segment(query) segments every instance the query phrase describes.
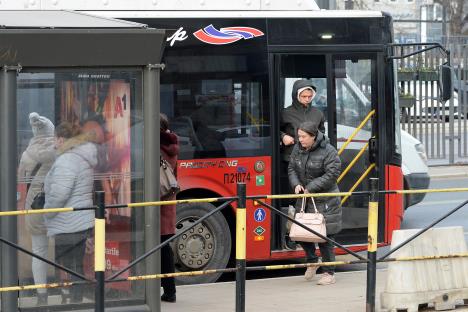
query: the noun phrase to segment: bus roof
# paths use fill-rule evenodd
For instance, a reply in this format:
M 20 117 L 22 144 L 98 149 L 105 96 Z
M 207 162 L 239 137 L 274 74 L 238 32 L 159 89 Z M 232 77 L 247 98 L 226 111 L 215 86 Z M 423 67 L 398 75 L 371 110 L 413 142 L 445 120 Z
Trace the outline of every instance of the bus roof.
M 176 11 L 85 11 L 88 13 L 107 17 L 118 18 L 345 18 L 374 18 L 382 17 L 383 13 L 379 11 L 349 10 L 319 10 L 283 11 L 274 11 L 270 10 L 266 11 L 214 11 L 189 11 L 191 10 L 183 11 L 180 10 Z
M 112 0 L 95 1 L 83 0 L 30 0 L 26 1 L 10 0 L 5 1 L 0 1 L 0 10 L 20 10 L 26 8 L 32 10 L 55 10 L 59 9 L 76 10 L 88 10 L 86 11 L 97 10 L 162 10 L 222 10 L 320 10 L 315 0 L 296 0 L 292 1 L 278 0 L 231 0 L 227 1 L 221 0 L 202 0 L 198 1 L 192 0 L 163 1 L 153 0 L 136 0 L 132 1 Z

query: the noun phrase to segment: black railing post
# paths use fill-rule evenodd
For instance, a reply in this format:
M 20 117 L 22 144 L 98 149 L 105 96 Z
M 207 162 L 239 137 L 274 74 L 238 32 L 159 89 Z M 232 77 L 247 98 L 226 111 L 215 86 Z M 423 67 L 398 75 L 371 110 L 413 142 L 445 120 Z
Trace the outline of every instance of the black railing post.
M 97 209 L 95 211 L 95 241 L 94 239 L 95 248 L 94 253 L 95 251 L 95 277 L 96 281 L 95 296 L 95 312 L 105 312 L 105 193 L 101 191 L 98 192 L 96 192 L 95 197 L 97 205 Z
M 238 202 L 236 214 L 236 269 L 237 267 L 236 276 L 236 312 L 245 312 L 245 294 L 246 272 L 246 183 L 238 183 L 237 188 Z
M 371 193 L 369 202 L 368 221 L 368 252 L 367 275 L 366 307 L 366 312 L 375 312 L 375 303 L 376 281 L 376 263 L 377 245 L 378 223 L 378 178 L 370 178 L 370 189 Z

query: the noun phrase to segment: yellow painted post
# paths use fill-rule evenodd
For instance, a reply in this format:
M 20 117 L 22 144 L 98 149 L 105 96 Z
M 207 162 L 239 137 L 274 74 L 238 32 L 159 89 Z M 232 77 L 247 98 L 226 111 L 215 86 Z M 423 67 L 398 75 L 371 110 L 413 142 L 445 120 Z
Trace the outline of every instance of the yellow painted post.
M 368 223 L 368 253 L 367 276 L 366 306 L 366 312 L 375 312 L 375 302 L 376 280 L 376 267 L 378 235 L 378 178 L 370 178 L 370 189 L 371 193 L 369 202 Z
M 236 269 L 237 267 L 236 276 L 236 312 L 245 312 L 245 294 L 246 272 L 246 183 L 238 183 L 237 185 L 238 205 L 236 213 Z
M 105 193 L 101 191 L 95 193 L 96 196 L 97 208 L 95 211 L 95 237 L 94 241 L 95 247 L 94 251 L 95 255 L 95 277 L 96 281 L 95 296 L 95 312 L 104 312 L 105 308 L 105 239 Z

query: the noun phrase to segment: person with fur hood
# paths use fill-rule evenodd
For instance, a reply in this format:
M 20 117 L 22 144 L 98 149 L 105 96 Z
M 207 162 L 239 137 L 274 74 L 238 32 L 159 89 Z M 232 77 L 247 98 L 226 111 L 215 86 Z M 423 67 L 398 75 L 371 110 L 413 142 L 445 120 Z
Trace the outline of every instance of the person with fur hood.
M 44 178 L 50 169 L 55 159 L 55 153 L 54 124 L 47 118 L 35 112 L 29 114 L 29 121 L 32 129 L 33 135 L 26 149 L 22 154 L 19 165 L 18 172 L 18 179 L 26 182 L 28 186 L 24 209 L 29 211 L 34 198 L 43 188 Z M 33 215 L 25 215 L 26 227 L 31 235 L 32 252 L 46 259 L 48 255 L 49 240 L 46 234 L 46 229 L 42 215 L 37 214 Z M 48 266 L 45 262 L 33 257 L 32 260 L 32 271 L 35 284 L 43 284 L 47 283 L 47 272 Z M 47 289 L 38 289 L 37 294 L 38 298 L 37 305 L 47 305 Z
M 176 134 L 172 133 L 169 129 L 169 124 L 167 116 L 163 114 L 160 114 L 160 151 L 162 158 L 166 160 L 172 168 L 176 177 L 177 177 L 177 162 L 179 150 L 178 138 Z M 175 233 L 176 217 L 176 205 L 166 205 L 161 206 L 160 219 L 161 243 L 172 237 Z M 175 269 L 173 252 L 170 245 L 166 245 L 161 250 L 161 273 L 174 273 Z M 164 292 L 161 297 L 161 301 L 172 302 L 176 302 L 176 289 L 174 277 L 161 279 L 161 283 Z M 171 194 L 160 199 L 162 200 L 172 200 L 176 199 L 176 194 Z
M 63 121 L 55 130 L 55 141 L 57 157 L 44 182 L 45 202 L 44 208 L 79 207 L 93 207 L 94 170 L 98 162 L 97 155 L 97 148 L 94 143 L 93 132 L 82 133 L 79 126 Z M 84 210 L 83 211 L 59 213 L 51 213 L 44 216 L 47 229 L 47 236 L 55 238 L 55 260 L 60 264 L 80 274 L 84 274 L 83 263 L 87 239 L 91 237 L 94 220 L 94 210 Z M 83 302 L 83 285 L 75 285 L 70 288 L 70 295 L 66 294 L 65 289 L 62 288 L 62 303 L 66 303 L 69 297 L 73 303 Z M 73 275 L 71 280 L 78 280 Z

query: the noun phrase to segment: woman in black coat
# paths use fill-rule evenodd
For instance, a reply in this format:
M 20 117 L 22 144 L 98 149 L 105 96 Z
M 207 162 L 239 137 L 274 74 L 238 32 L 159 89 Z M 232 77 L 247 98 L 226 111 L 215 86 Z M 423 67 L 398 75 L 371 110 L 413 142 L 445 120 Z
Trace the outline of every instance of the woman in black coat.
M 337 179 L 341 170 L 341 162 L 336 150 L 328 141 L 322 132 L 318 131 L 317 124 L 312 122 L 305 122 L 300 124 L 297 131 L 298 141 L 291 154 L 288 169 L 288 173 L 290 184 L 296 194 L 303 193 L 328 193 L 339 192 L 337 184 Z M 327 237 L 333 239 L 334 235 L 340 231 L 342 226 L 342 218 L 340 197 L 322 197 L 314 198 L 316 205 L 318 211 L 324 215 L 326 221 Z M 323 262 L 330 262 L 335 261 L 334 246 L 328 242 L 318 243 Z M 334 267 L 327 266 L 322 267 L 324 273 L 317 284 L 322 285 L 327 285 L 335 283 L 334 271 Z M 318 262 L 318 257 L 315 252 L 315 243 L 299 242 L 306 253 L 308 262 Z M 312 280 L 316 273 L 317 267 L 309 267 L 304 275 L 307 280 Z M 306 212 L 313 212 L 314 208 L 311 200 L 307 200 Z M 296 212 L 300 207 L 303 199 L 298 199 L 296 203 Z

